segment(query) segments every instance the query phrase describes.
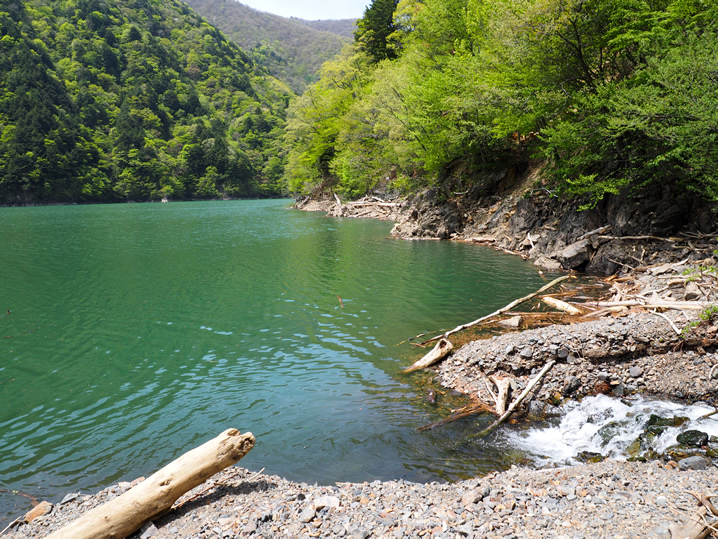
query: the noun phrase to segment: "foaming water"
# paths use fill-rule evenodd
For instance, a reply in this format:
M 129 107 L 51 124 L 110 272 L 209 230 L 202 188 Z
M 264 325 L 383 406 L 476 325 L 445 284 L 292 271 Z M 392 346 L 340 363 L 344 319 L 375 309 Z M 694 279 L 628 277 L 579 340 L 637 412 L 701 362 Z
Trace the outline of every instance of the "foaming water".
M 341 220 L 286 209 L 287 201 L 233 202 L 19 208 L 1 208 L 0 303 L 0 326 L 0 487 L 53 499 L 73 490 L 93 490 L 118 480 L 147 475 L 185 451 L 231 427 L 254 432 L 258 443 L 241 464 L 296 480 L 322 483 L 398 478 L 420 481 L 449 480 L 487 472 L 506 465 L 499 448 L 461 443 L 476 426 L 474 419 L 447 426 L 439 432 L 417 433 L 415 428 L 439 419 L 460 402 L 446 394 L 438 407 L 427 405 L 415 384 L 428 375 L 403 376 L 398 372 L 422 354 L 399 342 L 419 333 L 454 326 L 492 311 L 546 283 L 530 263 L 489 249 L 445 242 L 407 242 L 387 239 L 392 224 L 366 220 Z M 13 511 L 19 499 L 0 494 L 0 513 Z
M 690 420 L 679 427 L 669 427 L 653 441 L 652 449 L 659 453 L 676 444 L 676 437 L 682 432 L 693 429 L 699 430 L 711 436 L 718 436 L 718 420 L 713 416 L 700 419 L 714 410 L 710 406 L 698 405 L 689 406 L 666 401 L 637 398 L 629 400 L 621 400 L 603 395 L 585 398 L 579 402 L 572 401 L 562 406 L 563 415 L 550 426 L 535 427 L 506 434 L 506 442 L 530 455 L 537 461 L 543 463 L 568 464 L 575 463 L 578 455 L 583 452 L 596 453 L 623 461 L 628 457 L 627 449 L 645 430 L 652 414 L 667 418 L 682 417 Z

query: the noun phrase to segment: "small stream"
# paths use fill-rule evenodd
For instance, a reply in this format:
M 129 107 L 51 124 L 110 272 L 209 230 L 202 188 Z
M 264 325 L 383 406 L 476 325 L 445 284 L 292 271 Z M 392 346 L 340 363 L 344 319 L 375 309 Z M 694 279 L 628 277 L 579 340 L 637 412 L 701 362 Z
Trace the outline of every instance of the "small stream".
M 711 437 L 718 437 L 718 415 L 703 417 L 715 410 L 711 406 L 697 404 L 689 406 L 666 401 L 650 400 L 639 397 L 631 399 L 620 399 L 599 395 L 567 403 L 561 407 L 562 415 L 554 418 L 541 425 L 532 425 L 512 431 L 506 431 L 506 442 L 525 453 L 536 465 L 567 465 L 589 460 L 591 455 L 600 455 L 620 460 L 635 457 L 651 458 L 666 454 L 677 457 L 698 454 L 714 457 L 713 451 L 679 444 L 676 437 L 690 431 L 699 431 Z

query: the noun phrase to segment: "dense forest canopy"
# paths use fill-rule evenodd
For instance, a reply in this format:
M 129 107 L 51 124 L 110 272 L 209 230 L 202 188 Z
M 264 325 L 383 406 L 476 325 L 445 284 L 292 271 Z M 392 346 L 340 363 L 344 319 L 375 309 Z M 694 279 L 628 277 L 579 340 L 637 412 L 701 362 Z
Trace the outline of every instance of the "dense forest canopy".
M 129 0 L 117 3 L 106 0 L 0 0 L 0 203 L 11 204 L 73 201 L 96 202 L 133 200 L 184 199 L 274 195 L 279 192 L 283 171 L 281 138 L 290 90 L 253 63 L 249 56 L 179 0 Z
M 283 17 L 259 11 L 234 0 L 186 0 L 189 5 L 224 33 L 250 55 L 257 64 L 266 67 L 271 74 L 285 82 L 297 93 L 301 93 L 309 83 L 316 82 L 320 66 L 337 55 L 345 44 L 350 43 L 355 21 L 351 20 L 304 21 L 300 19 Z
M 718 4 L 712 0 L 400 0 L 374 0 L 359 22 L 355 42 L 322 68 L 321 79 L 290 105 L 286 140 L 290 148 L 287 175 L 289 189 L 298 193 L 328 188 L 356 197 L 386 183 L 397 189 L 418 189 L 453 177 L 454 181 L 479 180 L 481 171 L 525 164 L 533 157 L 543 164 L 551 192 L 579 197 L 589 206 L 608 194 L 663 182 L 710 199 L 718 199 Z

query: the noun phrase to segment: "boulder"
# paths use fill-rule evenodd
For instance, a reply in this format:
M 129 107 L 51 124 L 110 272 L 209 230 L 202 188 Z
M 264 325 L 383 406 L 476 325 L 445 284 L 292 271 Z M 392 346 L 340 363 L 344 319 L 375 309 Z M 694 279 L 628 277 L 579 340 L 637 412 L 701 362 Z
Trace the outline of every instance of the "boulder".
M 707 469 L 707 462 L 705 458 L 700 456 L 693 456 L 680 460 L 678 463 L 680 470 L 703 470 Z
M 591 243 L 590 239 L 584 239 L 568 246 L 559 253 L 558 258 L 561 262 L 564 268 L 569 269 L 578 269 L 585 265 L 590 260 L 591 248 Z

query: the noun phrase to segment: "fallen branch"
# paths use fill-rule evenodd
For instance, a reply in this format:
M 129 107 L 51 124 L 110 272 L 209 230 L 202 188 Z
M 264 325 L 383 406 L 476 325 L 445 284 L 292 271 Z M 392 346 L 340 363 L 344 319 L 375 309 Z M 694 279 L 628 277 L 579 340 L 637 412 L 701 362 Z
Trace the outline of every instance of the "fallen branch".
M 654 314 L 661 317 L 666 320 L 677 335 L 681 335 L 681 332 L 673 322 L 673 321 L 669 319 L 665 314 L 659 313 L 655 311 L 651 311 L 653 315 Z
M 23 517 L 18 517 L 7 525 L 1 532 L 0 530 L 0 535 L 2 535 L 7 531 L 14 526 L 23 522 Z
M 484 403 L 482 403 L 475 405 L 467 406 L 456 411 L 452 415 L 448 417 L 433 423 L 419 427 L 416 430 L 420 432 L 431 430 L 437 427 L 483 412 L 488 413 L 492 412 L 490 408 Z
M 718 511 L 713 504 L 710 499 L 718 496 L 715 494 L 708 495 L 691 492 L 686 492 L 696 499 L 700 507 L 689 517 L 688 522 L 682 525 L 675 524 L 669 528 L 673 539 L 702 539 L 709 536 L 713 530 L 715 532 L 715 527 L 708 522 L 706 517 L 710 514 L 713 516 L 718 516 Z
M 634 300 L 614 301 L 602 301 L 589 303 L 590 306 L 605 307 L 632 307 L 661 308 L 681 310 L 702 310 L 709 306 L 710 302 L 696 301 L 657 301 L 646 297 L 645 301 Z
M 373 207 L 398 207 L 402 204 L 398 203 L 382 202 L 349 202 L 348 204 L 349 206 L 358 207 L 370 206 Z
M 580 236 L 574 240 L 576 242 L 581 241 L 595 235 L 602 234 L 609 231 L 612 227 L 612 225 L 607 225 L 588 232 Z
M 196 487 L 221 470 L 236 463 L 250 451 L 254 444 L 255 438 L 251 433 L 240 434 L 237 429 L 228 429 L 217 437 L 186 453 L 122 495 L 100 506 L 89 511 L 70 524 L 50 535 L 45 539 L 89 539 L 99 537 L 126 537 L 139 529 L 142 525 L 170 509 L 175 501 L 183 494 Z
M 436 363 L 448 355 L 453 349 L 452 343 L 447 338 L 442 338 L 433 349 L 419 360 L 409 367 L 401 371 L 403 373 L 408 373 L 428 367 Z
M 648 235 L 644 236 L 610 236 L 602 235 L 597 237 L 600 240 L 650 240 L 665 241 L 675 243 L 675 239 Z
M 446 338 L 450 335 L 479 324 L 483 321 L 503 313 L 510 310 L 516 306 L 542 293 L 556 285 L 570 278 L 569 274 L 556 279 L 535 292 L 514 301 L 502 308 L 488 315 L 482 317 L 474 321 L 457 327 L 441 335 L 432 338 L 422 343 L 424 345 L 442 338 Z
M 513 413 L 518 406 L 528 395 L 549 370 L 555 365 L 555 361 L 552 360 L 547 363 L 537 375 L 536 377 L 529 382 L 524 390 L 514 402 L 510 406 L 504 414 L 485 429 L 478 433 L 475 437 L 483 437 L 490 433 L 507 420 Z

